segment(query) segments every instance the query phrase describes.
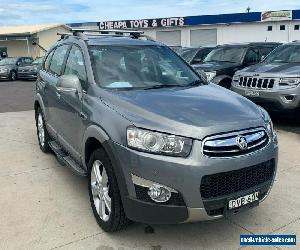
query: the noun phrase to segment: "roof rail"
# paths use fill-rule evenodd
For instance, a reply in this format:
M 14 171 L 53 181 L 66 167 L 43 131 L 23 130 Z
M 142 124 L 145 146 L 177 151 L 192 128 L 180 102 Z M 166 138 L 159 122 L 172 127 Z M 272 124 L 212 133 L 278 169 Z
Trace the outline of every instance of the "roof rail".
M 77 35 L 79 33 L 97 33 L 100 35 L 114 35 L 121 36 L 125 34 L 128 34 L 133 37 L 136 38 L 140 37 L 144 32 L 143 31 L 131 30 L 114 29 L 106 30 L 87 29 L 86 29 L 72 29 L 73 35 Z
M 146 35 L 145 36 L 143 31 L 132 30 L 126 29 L 127 30 L 117 29 L 106 30 L 86 29 L 76 29 L 76 28 L 71 30 L 71 32 L 67 33 L 58 33 L 56 34 L 61 36 L 61 39 L 65 39 L 69 37 L 69 36 L 73 36 L 80 37 L 88 41 L 88 37 L 85 35 L 100 36 L 115 36 L 117 37 L 124 36 L 124 34 L 129 34 L 129 37 L 131 37 L 135 39 L 144 38 L 148 40 L 153 40 L 152 38 Z

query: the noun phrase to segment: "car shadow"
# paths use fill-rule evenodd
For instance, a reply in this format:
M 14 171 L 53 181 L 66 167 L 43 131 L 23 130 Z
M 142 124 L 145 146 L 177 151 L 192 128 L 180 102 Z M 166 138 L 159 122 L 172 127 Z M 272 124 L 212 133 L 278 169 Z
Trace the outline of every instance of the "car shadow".
M 274 124 L 274 127 L 277 129 L 283 130 L 288 132 L 295 133 L 300 135 L 300 110 L 296 110 L 298 111 L 290 112 L 270 112 L 270 115 Z

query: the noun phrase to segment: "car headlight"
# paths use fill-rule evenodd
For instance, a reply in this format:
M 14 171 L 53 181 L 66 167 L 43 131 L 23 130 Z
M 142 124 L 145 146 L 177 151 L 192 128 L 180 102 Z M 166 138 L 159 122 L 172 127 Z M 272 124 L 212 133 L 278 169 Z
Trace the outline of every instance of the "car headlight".
M 207 76 L 207 80 L 210 81 L 214 78 L 215 78 L 216 74 L 216 71 L 213 71 L 209 72 L 205 72 L 206 76 Z
M 281 78 L 279 82 L 279 86 L 295 86 L 299 84 L 300 80 L 299 78 Z
M 187 157 L 191 151 L 192 143 L 192 139 L 187 138 L 183 137 L 156 132 L 151 131 L 134 127 L 128 127 L 127 130 L 127 143 L 129 147 L 138 150 L 156 154 L 161 154 L 165 155 L 174 156 Z
M 264 120 L 267 133 L 270 138 L 274 138 L 273 137 L 275 133 L 272 121 L 267 111 L 261 107 L 259 107 L 261 111 L 263 119 Z
M 233 77 L 233 81 L 236 82 L 238 82 L 240 78 L 240 76 L 235 74 Z
M 1 68 L 0 71 L 3 72 L 8 72 L 10 70 L 7 68 Z

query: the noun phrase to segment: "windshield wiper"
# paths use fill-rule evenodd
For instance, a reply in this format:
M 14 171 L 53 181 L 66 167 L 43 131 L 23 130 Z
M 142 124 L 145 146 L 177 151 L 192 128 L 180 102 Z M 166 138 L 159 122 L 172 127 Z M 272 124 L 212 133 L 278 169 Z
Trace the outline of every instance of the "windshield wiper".
M 204 81 L 197 79 L 199 80 L 196 80 L 188 84 L 187 86 L 198 86 L 204 83 L 202 82 Z
M 159 85 L 155 85 L 143 88 L 144 90 L 153 89 L 167 88 L 170 87 L 184 87 L 184 85 L 172 84 L 163 84 Z

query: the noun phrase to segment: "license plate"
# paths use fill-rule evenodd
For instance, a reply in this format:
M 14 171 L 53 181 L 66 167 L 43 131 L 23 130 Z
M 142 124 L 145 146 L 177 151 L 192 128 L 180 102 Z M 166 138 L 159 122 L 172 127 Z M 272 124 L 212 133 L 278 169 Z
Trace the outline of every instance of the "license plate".
M 249 96 L 258 97 L 260 95 L 259 92 L 259 91 L 246 90 L 245 92 L 245 96 Z
M 254 192 L 254 193 L 243 196 L 236 199 L 230 200 L 228 204 L 229 210 L 241 207 L 250 203 L 252 203 L 259 200 L 259 192 Z

